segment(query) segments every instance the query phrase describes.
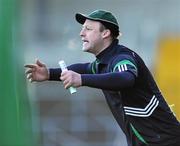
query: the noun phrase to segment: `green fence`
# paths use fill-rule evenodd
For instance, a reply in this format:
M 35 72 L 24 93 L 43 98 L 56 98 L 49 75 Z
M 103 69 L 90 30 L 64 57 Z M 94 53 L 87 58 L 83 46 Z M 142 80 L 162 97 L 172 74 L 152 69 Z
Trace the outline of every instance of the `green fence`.
M 23 52 L 19 45 L 19 36 L 20 25 L 18 16 L 20 11 L 20 3 L 16 0 L 0 0 L 0 146 L 36 146 L 35 140 L 32 130 L 32 123 L 30 106 L 30 102 L 27 93 L 24 75 L 23 60 Z

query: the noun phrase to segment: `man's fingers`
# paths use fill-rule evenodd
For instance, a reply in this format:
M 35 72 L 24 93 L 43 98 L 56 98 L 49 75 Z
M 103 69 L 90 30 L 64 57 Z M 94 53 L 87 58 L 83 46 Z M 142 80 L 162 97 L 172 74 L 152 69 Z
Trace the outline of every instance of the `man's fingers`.
M 29 80 L 29 82 L 33 83 L 31 82 L 35 81 L 31 78 Z
M 63 82 L 64 88 L 68 89 L 69 87 L 73 86 L 74 82 L 73 84 L 73 76 L 72 71 L 64 71 L 61 73 L 61 77 L 60 78 Z
M 61 74 L 61 76 L 63 76 L 67 74 L 69 72 L 67 71 L 62 71 Z
M 34 70 L 34 68 L 30 69 L 29 69 L 24 72 L 27 74 L 32 73 Z
M 66 79 L 64 82 L 63 80 L 64 87 L 66 87 L 69 83 L 68 79 L 67 81 Z
M 30 80 L 28 81 L 32 83 L 32 78 L 27 80 Z
M 63 71 L 61 74 L 60 79 L 63 81 L 67 79 L 68 75 L 67 72 L 69 71 Z
M 26 64 L 28 65 L 24 65 L 24 67 L 29 68 L 34 68 L 38 65 L 34 64 Z
M 66 85 L 69 81 L 69 79 L 67 77 L 63 76 L 60 78 L 62 80 L 64 85 Z
M 70 82 L 63 82 L 65 90 L 66 89 L 67 89 L 71 86 Z
M 65 80 L 64 76 L 61 75 L 60 80 L 63 81 Z
M 33 80 L 34 82 L 33 75 L 32 73 L 28 73 L 30 74 L 26 74 L 28 75 L 26 76 L 30 83 L 31 82 L 32 84 Z
M 45 64 L 41 62 L 37 59 L 36 62 L 37 65 L 41 67 L 45 67 L 46 65 Z
M 67 89 L 71 86 L 68 84 L 63 87 L 66 89 Z
M 28 73 L 30 74 L 27 74 L 27 79 L 31 79 L 32 77 L 32 73 Z
M 60 77 L 62 78 L 60 78 L 63 82 L 64 88 L 66 89 L 70 87 L 72 82 L 71 81 L 70 77 L 69 79 L 68 76 L 64 76 L 66 75 Z

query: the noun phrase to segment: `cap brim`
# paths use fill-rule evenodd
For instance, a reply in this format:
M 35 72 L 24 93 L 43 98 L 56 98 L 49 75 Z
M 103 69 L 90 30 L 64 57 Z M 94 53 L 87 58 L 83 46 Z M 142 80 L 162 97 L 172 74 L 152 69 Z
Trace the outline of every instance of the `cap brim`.
M 79 13 L 76 13 L 75 17 L 77 22 L 81 24 L 84 24 L 85 21 L 88 17 L 83 14 Z
M 86 20 L 87 19 L 95 21 L 101 21 L 99 22 L 103 21 L 105 21 L 97 18 L 93 18 L 86 15 L 80 13 L 76 13 L 75 16 L 77 22 L 81 24 L 84 24 Z

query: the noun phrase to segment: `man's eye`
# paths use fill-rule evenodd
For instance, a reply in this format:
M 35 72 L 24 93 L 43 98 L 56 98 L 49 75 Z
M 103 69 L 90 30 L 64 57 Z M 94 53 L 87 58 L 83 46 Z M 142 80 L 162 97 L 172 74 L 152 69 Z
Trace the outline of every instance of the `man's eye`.
M 92 28 L 86 26 L 85 29 L 88 30 L 92 30 Z
M 92 30 L 92 28 L 86 27 L 86 30 Z
M 83 30 L 87 30 L 88 31 L 93 30 L 91 27 L 87 26 L 83 26 L 82 29 Z

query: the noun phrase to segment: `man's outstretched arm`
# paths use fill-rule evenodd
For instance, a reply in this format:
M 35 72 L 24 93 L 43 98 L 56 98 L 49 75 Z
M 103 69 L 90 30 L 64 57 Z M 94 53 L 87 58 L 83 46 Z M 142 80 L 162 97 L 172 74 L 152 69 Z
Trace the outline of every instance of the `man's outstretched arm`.
M 71 86 L 75 87 L 86 86 L 101 89 L 108 90 L 112 90 L 116 91 L 125 88 L 132 87 L 134 84 L 135 80 L 135 76 L 130 72 L 120 72 L 122 73 L 116 72 L 112 73 L 96 74 L 79 74 L 75 72 L 71 71 L 67 71 L 62 73 L 60 78 L 63 82 L 64 86 L 66 89 L 70 87 Z

